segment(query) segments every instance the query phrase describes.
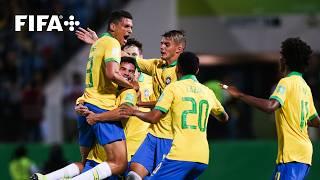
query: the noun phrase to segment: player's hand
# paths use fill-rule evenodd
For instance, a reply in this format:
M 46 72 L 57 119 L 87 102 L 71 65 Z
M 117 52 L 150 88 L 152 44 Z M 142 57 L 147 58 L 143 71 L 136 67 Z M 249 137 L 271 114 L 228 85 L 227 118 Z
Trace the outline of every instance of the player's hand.
M 131 57 L 127 52 L 123 51 L 121 51 L 121 57 Z
M 81 116 L 86 116 L 87 115 L 89 111 L 88 107 L 87 107 L 82 104 L 79 104 L 74 107 L 76 108 L 74 108 L 76 113 Z
M 77 38 L 84 42 L 88 44 L 93 44 L 98 38 L 98 37 L 95 31 L 94 31 L 89 28 L 86 29 L 86 30 L 80 27 L 79 27 L 75 34 L 76 34 Z
M 97 114 L 93 113 L 95 112 L 89 111 L 88 112 L 88 113 L 86 117 L 87 122 L 89 125 L 93 125 L 98 121 L 98 117 Z
M 125 105 L 126 106 L 123 106 L 119 107 L 120 113 L 120 115 L 125 116 L 131 116 L 135 113 L 133 112 L 138 108 L 134 107 Z
M 138 92 L 140 87 L 139 88 L 139 83 L 136 81 L 132 81 L 131 83 L 133 87 L 133 89 L 137 92 Z
M 237 88 L 233 86 L 229 86 L 224 84 L 220 84 L 220 87 L 228 92 L 231 96 L 235 98 L 239 98 L 241 96 L 242 92 L 240 92 Z

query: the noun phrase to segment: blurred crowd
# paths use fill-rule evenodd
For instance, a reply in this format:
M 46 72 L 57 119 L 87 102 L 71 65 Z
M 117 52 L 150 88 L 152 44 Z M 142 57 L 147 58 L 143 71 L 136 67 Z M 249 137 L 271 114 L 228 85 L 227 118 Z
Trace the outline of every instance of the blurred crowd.
M 62 15 L 67 18 L 70 15 L 74 15 L 75 19 L 80 21 L 80 26 L 85 27 L 89 26 L 96 29 L 102 26 L 112 9 L 122 5 L 127 1 L 103 0 L 92 1 L 90 0 L 12 0 L 10 1 L 0 1 L 0 106 L 1 121 L 0 134 L 0 141 L 4 142 L 17 141 L 40 141 L 42 138 L 40 130 L 41 121 L 43 120 L 43 111 L 45 100 L 43 89 L 45 85 L 61 68 L 76 51 L 83 44 L 77 40 L 73 32 L 68 31 L 67 29 L 62 32 L 29 32 L 27 27 L 22 27 L 22 32 L 15 32 L 14 27 L 14 17 L 21 14 L 32 15 Z

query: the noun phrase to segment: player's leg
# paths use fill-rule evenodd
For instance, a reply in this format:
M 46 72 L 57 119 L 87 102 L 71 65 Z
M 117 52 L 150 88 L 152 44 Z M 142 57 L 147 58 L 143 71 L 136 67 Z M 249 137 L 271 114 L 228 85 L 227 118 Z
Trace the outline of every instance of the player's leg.
M 75 179 L 103 179 L 111 176 L 112 175 L 120 175 L 126 170 L 127 166 L 127 153 L 126 148 L 125 137 L 121 122 L 110 122 L 106 123 L 97 123 L 92 126 L 97 140 L 99 144 L 103 145 L 105 151 L 108 158 L 107 162 L 100 163 L 100 164 L 86 172 L 74 178 Z
M 86 122 L 86 118 L 83 116 L 78 116 L 77 121 L 78 128 L 79 134 L 79 143 L 80 147 L 81 161 L 79 162 L 73 163 L 67 166 L 50 173 L 43 175 L 39 173 L 33 174 L 30 178 L 30 179 L 35 180 L 40 180 L 44 179 L 48 180 L 52 180 L 64 178 L 70 178 L 80 174 L 84 166 L 87 157 L 91 147 L 94 142 L 95 136 L 90 125 Z M 89 110 L 93 111 L 94 112 L 100 112 L 100 110 L 96 108 L 96 106 L 86 103 L 85 106 L 87 106 Z
M 127 178 L 128 179 L 142 179 L 152 172 L 154 168 L 154 164 L 156 151 L 156 138 L 150 134 L 148 134 L 132 158 L 130 164 L 129 172 Z
M 289 162 L 291 163 L 287 163 L 279 164 L 277 165 L 272 177 L 272 179 L 276 179 L 283 180 L 290 179 L 301 180 L 305 179 L 308 174 L 310 167 L 310 165 L 302 163 L 294 162 Z
M 188 180 L 192 180 L 196 179 L 199 175 L 203 173 L 204 171 L 208 166 L 208 165 L 202 163 L 190 162 L 184 161 L 172 160 L 165 158 L 157 167 L 153 172 L 150 178 L 149 177 L 150 180 L 167 179 Z

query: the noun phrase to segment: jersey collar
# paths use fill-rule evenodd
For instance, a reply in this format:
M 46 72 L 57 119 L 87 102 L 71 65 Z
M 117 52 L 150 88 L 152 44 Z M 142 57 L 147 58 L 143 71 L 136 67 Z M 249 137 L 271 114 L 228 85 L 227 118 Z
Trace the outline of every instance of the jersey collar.
M 168 68 L 173 67 L 177 65 L 177 60 L 174 60 L 170 65 L 164 64 L 163 63 L 162 68 Z
M 196 82 L 198 82 L 198 81 L 195 75 L 187 74 L 189 75 L 185 75 L 183 76 L 178 80 L 182 80 L 191 79 Z
M 106 32 L 104 34 L 103 32 L 100 36 L 100 38 L 106 36 L 112 37 L 112 35 L 110 33 Z
M 288 77 L 295 75 L 297 76 L 301 76 L 302 78 L 302 73 L 294 71 L 290 72 L 287 76 Z

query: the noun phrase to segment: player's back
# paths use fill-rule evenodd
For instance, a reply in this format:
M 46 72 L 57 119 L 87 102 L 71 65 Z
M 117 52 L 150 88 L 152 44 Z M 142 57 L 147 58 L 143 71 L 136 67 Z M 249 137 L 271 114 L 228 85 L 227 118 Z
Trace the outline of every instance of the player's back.
M 212 91 L 205 86 L 199 83 L 194 76 L 187 75 L 180 80 L 168 86 L 168 88 L 164 93 L 168 91 L 172 91 L 173 99 L 171 107 L 169 111 L 171 111 L 173 131 L 174 135 L 172 147 L 168 155 L 168 159 L 187 161 L 198 162 L 208 164 L 209 156 L 209 149 L 206 135 L 208 118 L 210 113 L 214 108 L 215 112 L 224 110 Z
M 286 77 L 281 79 L 275 91 L 270 98 L 278 100 L 282 106 L 275 111 L 276 123 L 278 138 L 278 154 L 277 163 L 283 163 L 295 161 L 304 163 L 311 164 L 312 150 L 312 145 L 308 135 L 307 126 L 307 121 L 311 119 L 316 112 L 314 107 L 312 94 L 309 87 L 302 77 L 301 73 L 293 72 Z
M 90 103 L 104 109 L 110 110 L 115 108 L 116 94 L 118 86 L 110 80 L 106 78 L 105 73 L 105 67 L 106 69 L 105 63 L 112 61 L 120 62 L 121 54 L 121 50 L 119 42 L 108 34 L 106 34 L 97 40 L 92 46 L 90 50 L 89 58 L 87 63 L 86 76 L 86 87 L 83 95 L 80 99 L 88 103 Z

